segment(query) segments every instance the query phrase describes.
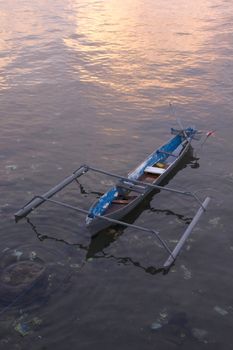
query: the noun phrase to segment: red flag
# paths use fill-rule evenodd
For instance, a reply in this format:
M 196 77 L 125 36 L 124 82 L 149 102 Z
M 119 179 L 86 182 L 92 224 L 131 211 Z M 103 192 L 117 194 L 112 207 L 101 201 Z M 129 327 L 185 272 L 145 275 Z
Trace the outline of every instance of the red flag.
M 212 136 L 215 132 L 215 130 L 211 130 L 213 131 L 209 131 L 206 133 L 206 137 Z

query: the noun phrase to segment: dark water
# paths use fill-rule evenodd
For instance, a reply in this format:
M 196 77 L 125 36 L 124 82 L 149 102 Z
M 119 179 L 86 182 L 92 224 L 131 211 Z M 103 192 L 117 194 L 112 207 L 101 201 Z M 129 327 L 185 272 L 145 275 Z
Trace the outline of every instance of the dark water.
M 182 1 L 97 0 L 19 1 L 0 1 L 0 69 L 1 191 L 0 208 L 1 214 L 0 349 L 101 349 L 233 349 L 232 324 L 233 320 L 232 273 L 233 244 L 232 233 L 232 197 L 233 175 L 232 153 L 233 69 L 233 5 L 231 1 L 212 0 Z M 188 158 L 181 170 L 170 180 L 169 185 L 197 191 L 201 198 L 210 195 L 212 200 L 207 213 L 201 220 L 175 265 L 167 275 L 156 273 L 156 269 L 165 257 L 152 235 L 120 227 L 107 230 L 91 241 L 87 233 L 82 216 L 51 205 L 45 205 L 30 215 L 30 220 L 14 224 L 13 213 L 34 195 L 45 191 L 85 162 L 124 175 L 154 149 L 169 138 L 169 128 L 177 126 L 176 117 L 180 117 L 185 125 L 194 125 L 203 130 L 216 130 L 215 136 L 210 138 L 202 150 L 195 142 L 199 167 L 194 167 Z M 147 227 L 158 228 L 172 247 L 197 208 L 194 202 L 173 194 L 161 193 L 149 198 L 128 220 Z M 92 174 L 81 181 L 88 195 L 81 194 L 76 183 L 58 197 L 72 204 L 86 208 L 112 181 Z

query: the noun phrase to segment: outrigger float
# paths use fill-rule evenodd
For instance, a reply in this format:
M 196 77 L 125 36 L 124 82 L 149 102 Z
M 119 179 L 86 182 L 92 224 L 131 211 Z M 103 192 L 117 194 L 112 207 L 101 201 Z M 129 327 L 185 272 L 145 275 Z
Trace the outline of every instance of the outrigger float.
M 86 224 L 92 235 L 96 234 L 101 230 L 115 224 L 119 224 L 139 230 L 153 233 L 169 255 L 162 268 L 167 271 L 175 261 L 182 248 L 201 216 L 206 210 L 210 198 L 207 196 L 203 202 L 193 193 L 189 191 L 183 191 L 168 187 L 164 187 L 159 185 L 177 165 L 191 147 L 191 140 L 200 138 L 200 132 L 193 128 L 188 128 L 179 130 L 173 129 L 171 131 L 175 136 L 156 150 L 148 157 L 134 170 L 125 177 L 87 165 L 83 165 L 76 169 L 73 173 L 47 192 L 42 195 L 36 196 L 15 214 L 16 222 L 26 216 L 35 209 L 45 202 L 49 202 L 82 213 L 86 215 Z M 120 220 L 131 211 L 153 190 L 161 190 L 192 197 L 199 205 L 197 212 L 172 251 L 157 230 L 131 224 Z M 88 171 L 91 171 L 109 176 L 116 179 L 116 184 L 111 188 L 94 203 L 88 211 L 69 204 L 52 199 L 53 196 Z

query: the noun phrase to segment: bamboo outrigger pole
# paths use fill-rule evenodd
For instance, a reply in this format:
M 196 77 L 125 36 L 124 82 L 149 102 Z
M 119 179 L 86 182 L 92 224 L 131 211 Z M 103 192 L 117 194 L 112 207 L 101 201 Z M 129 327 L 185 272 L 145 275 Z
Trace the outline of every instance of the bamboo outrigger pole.
M 52 188 L 42 196 L 36 196 L 31 200 L 22 208 L 17 212 L 15 214 L 15 218 L 16 222 L 18 221 L 27 215 L 33 210 L 39 206 L 58 192 L 71 183 L 71 182 L 79 177 L 89 170 L 87 168 L 86 166 L 81 166 L 81 167 L 74 171 L 72 175 L 69 176 Z
M 206 198 L 197 212 L 189 225 L 183 234 L 175 247 L 172 252 L 172 254 L 171 254 L 163 265 L 164 269 L 169 269 L 170 267 L 174 262 L 181 250 L 184 244 L 189 237 L 198 221 L 205 210 L 211 198 L 207 197 Z

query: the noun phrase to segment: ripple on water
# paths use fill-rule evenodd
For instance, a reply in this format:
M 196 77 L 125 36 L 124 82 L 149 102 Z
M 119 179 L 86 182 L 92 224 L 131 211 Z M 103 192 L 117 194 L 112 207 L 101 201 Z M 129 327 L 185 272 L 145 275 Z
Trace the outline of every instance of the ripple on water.
M 3 312 L 4 307 L 22 307 L 25 309 L 30 310 L 42 305 L 44 303 L 52 296 L 62 293 L 70 286 L 71 280 L 71 269 L 63 262 L 67 258 L 63 254 L 52 249 L 41 247 L 37 247 L 28 245 L 26 246 L 17 247 L 17 249 L 10 249 L 6 248 L 0 258 L 0 303 Z

